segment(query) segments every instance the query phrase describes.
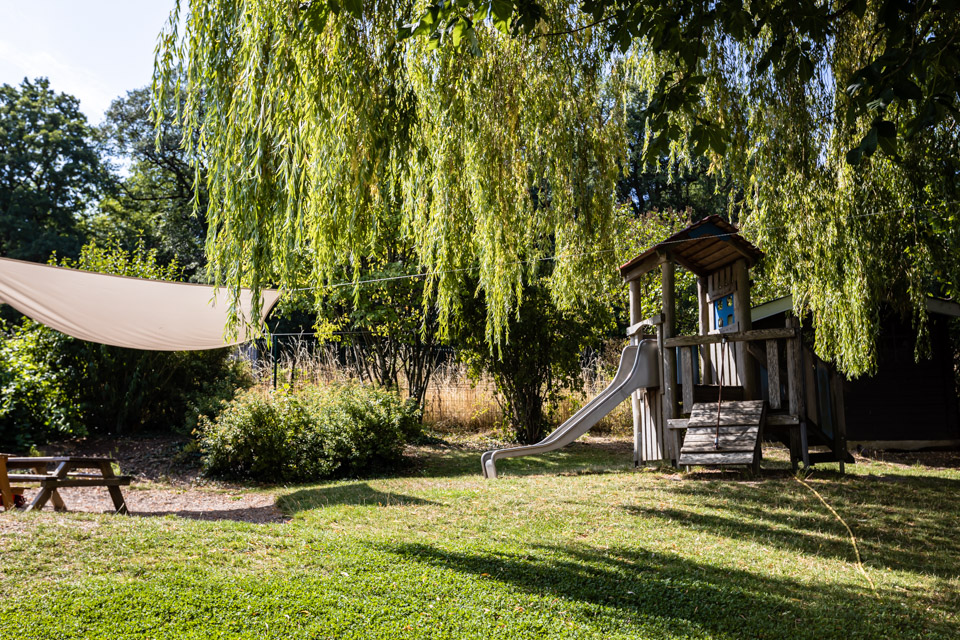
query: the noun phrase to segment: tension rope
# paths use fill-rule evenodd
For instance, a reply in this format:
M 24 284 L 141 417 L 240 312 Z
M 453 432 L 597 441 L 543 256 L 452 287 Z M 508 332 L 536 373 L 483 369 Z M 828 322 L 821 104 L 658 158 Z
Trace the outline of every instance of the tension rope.
M 720 362 L 720 372 L 718 394 L 715 445 L 715 449 L 719 451 L 719 441 L 721 417 L 722 397 L 724 377 L 726 346 L 727 342 L 726 337 L 721 337 Z

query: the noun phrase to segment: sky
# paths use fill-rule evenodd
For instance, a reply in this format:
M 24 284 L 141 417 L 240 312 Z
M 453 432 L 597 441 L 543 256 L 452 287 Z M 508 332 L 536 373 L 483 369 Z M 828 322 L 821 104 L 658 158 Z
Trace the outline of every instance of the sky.
M 148 85 L 152 75 L 154 51 L 158 37 L 176 0 L 0 0 L 0 84 L 19 85 L 24 78 L 48 77 L 53 91 L 72 94 L 80 99 L 81 109 L 92 124 L 99 124 L 112 100 L 125 95 L 128 91 Z

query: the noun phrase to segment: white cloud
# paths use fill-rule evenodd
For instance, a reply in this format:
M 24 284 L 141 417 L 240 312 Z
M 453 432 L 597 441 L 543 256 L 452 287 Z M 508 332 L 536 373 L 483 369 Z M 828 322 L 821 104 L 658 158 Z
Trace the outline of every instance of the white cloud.
M 58 92 L 71 94 L 80 99 L 82 109 L 92 123 L 98 123 L 113 99 L 117 97 L 106 85 L 99 75 L 88 69 L 70 64 L 45 51 L 26 51 L 19 49 L 0 39 L 0 76 L 6 84 L 18 84 L 24 77 L 32 79 L 39 77 L 46 77 L 50 79 L 52 89 Z

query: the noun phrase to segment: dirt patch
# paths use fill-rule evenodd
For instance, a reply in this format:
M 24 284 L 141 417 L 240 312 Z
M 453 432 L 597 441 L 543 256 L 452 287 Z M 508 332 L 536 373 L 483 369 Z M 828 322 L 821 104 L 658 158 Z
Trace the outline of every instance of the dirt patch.
M 47 446 L 41 451 L 45 455 L 103 456 L 117 459 L 122 474 L 134 476 L 131 486 L 122 488 L 127 507 L 132 516 L 149 517 L 173 516 L 201 520 L 230 520 L 255 523 L 274 523 L 290 520 L 276 506 L 277 495 L 234 484 L 208 481 L 200 476 L 199 457 L 183 450 L 189 442 L 186 438 L 170 435 L 138 438 L 103 438 L 78 440 Z M 114 507 L 106 487 L 80 487 L 60 489 L 60 494 L 69 512 L 114 513 Z M 28 504 L 40 489 L 27 489 L 24 495 Z M 49 501 L 44 508 L 45 512 L 54 509 Z
M 148 489 L 137 489 L 135 484 L 123 490 L 128 509 L 133 516 L 146 517 L 159 517 L 171 515 L 191 519 L 216 521 L 229 520 L 256 523 L 274 523 L 290 520 L 276 506 L 276 495 L 258 492 L 230 491 L 218 491 L 197 488 L 161 487 L 152 487 Z M 100 487 L 64 488 L 60 492 L 68 510 L 72 512 L 99 513 L 113 513 L 114 507 L 106 489 Z M 29 490 L 24 494 L 29 502 L 38 490 Z M 44 508 L 44 512 L 53 510 L 49 502 Z

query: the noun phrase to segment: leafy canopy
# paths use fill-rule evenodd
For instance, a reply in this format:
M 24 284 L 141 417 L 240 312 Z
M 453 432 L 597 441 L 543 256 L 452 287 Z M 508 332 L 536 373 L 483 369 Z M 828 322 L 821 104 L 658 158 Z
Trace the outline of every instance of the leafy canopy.
M 216 280 L 234 287 L 276 283 L 286 288 L 337 283 L 345 267 L 354 279 L 383 246 L 381 220 L 399 217 L 401 233 L 413 246 L 419 272 L 429 272 L 424 299 L 438 302 L 441 327 L 448 327 L 459 306 L 466 272 L 471 272 L 487 303 L 487 339 L 494 343 L 506 337 L 507 320 L 520 303 L 525 280 L 535 276 L 541 257 L 560 255 L 551 276 L 552 290 L 570 306 L 588 290 L 579 284 L 611 247 L 611 223 L 623 115 L 615 85 L 621 73 L 606 53 L 610 42 L 601 31 L 584 31 L 566 38 L 522 42 L 489 28 L 475 35 L 485 55 L 468 58 L 451 49 L 435 50 L 423 39 L 398 40 L 396 25 L 414 12 L 413 3 L 395 0 L 338 4 L 255 1 L 194 3 L 179 34 L 179 5 L 161 42 L 155 91 L 162 100 L 170 97 L 164 87 L 184 74 L 178 88 L 186 100 L 182 116 L 192 156 L 206 159 L 209 207 L 208 257 Z M 567 20 L 567 4 L 553 1 L 546 10 L 558 20 Z
M 192 163 L 181 146 L 184 131 L 177 125 L 176 104 L 170 104 L 160 116 L 159 127 L 151 108 L 151 90 L 147 87 L 134 90 L 113 101 L 99 129 L 109 155 L 128 162 L 128 172 L 116 181 L 117 191 L 100 200 L 100 212 L 90 221 L 91 235 L 103 244 L 118 240 L 131 249 L 142 238 L 150 248 L 156 248 L 161 262 L 176 261 L 192 279 L 201 274 L 205 264 L 204 247 L 206 232 L 206 192 L 202 178 L 204 169 L 202 162 Z
M 477 288 L 487 305 L 487 341 L 502 342 L 528 283 L 535 281 L 544 257 L 557 256 L 547 287 L 564 309 L 581 304 L 611 272 L 617 177 L 631 144 L 625 130 L 627 90 L 645 94 L 643 157 L 687 173 L 706 165 L 709 173 L 744 190 L 734 210 L 749 236 L 769 254 L 769 276 L 791 288 L 797 307 L 814 315 L 819 352 L 853 375 L 871 370 L 881 308 L 891 306 L 924 328 L 926 295 L 955 296 L 960 276 L 956 211 L 958 179 L 957 83 L 960 76 L 960 17 L 955 0 L 745 3 L 741 1 L 529 2 L 289 2 L 222 0 L 194 3 L 181 38 L 176 11 L 160 47 L 157 92 L 182 72 L 188 146 L 207 161 L 212 216 L 207 248 L 216 278 L 231 285 L 331 283 L 340 267 L 359 277 L 365 259 L 377 253 L 380 219 L 398 214 L 422 270 L 429 272 L 425 299 L 437 301 L 443 328 L 459 310 L 463 273 L 477 271 Z

